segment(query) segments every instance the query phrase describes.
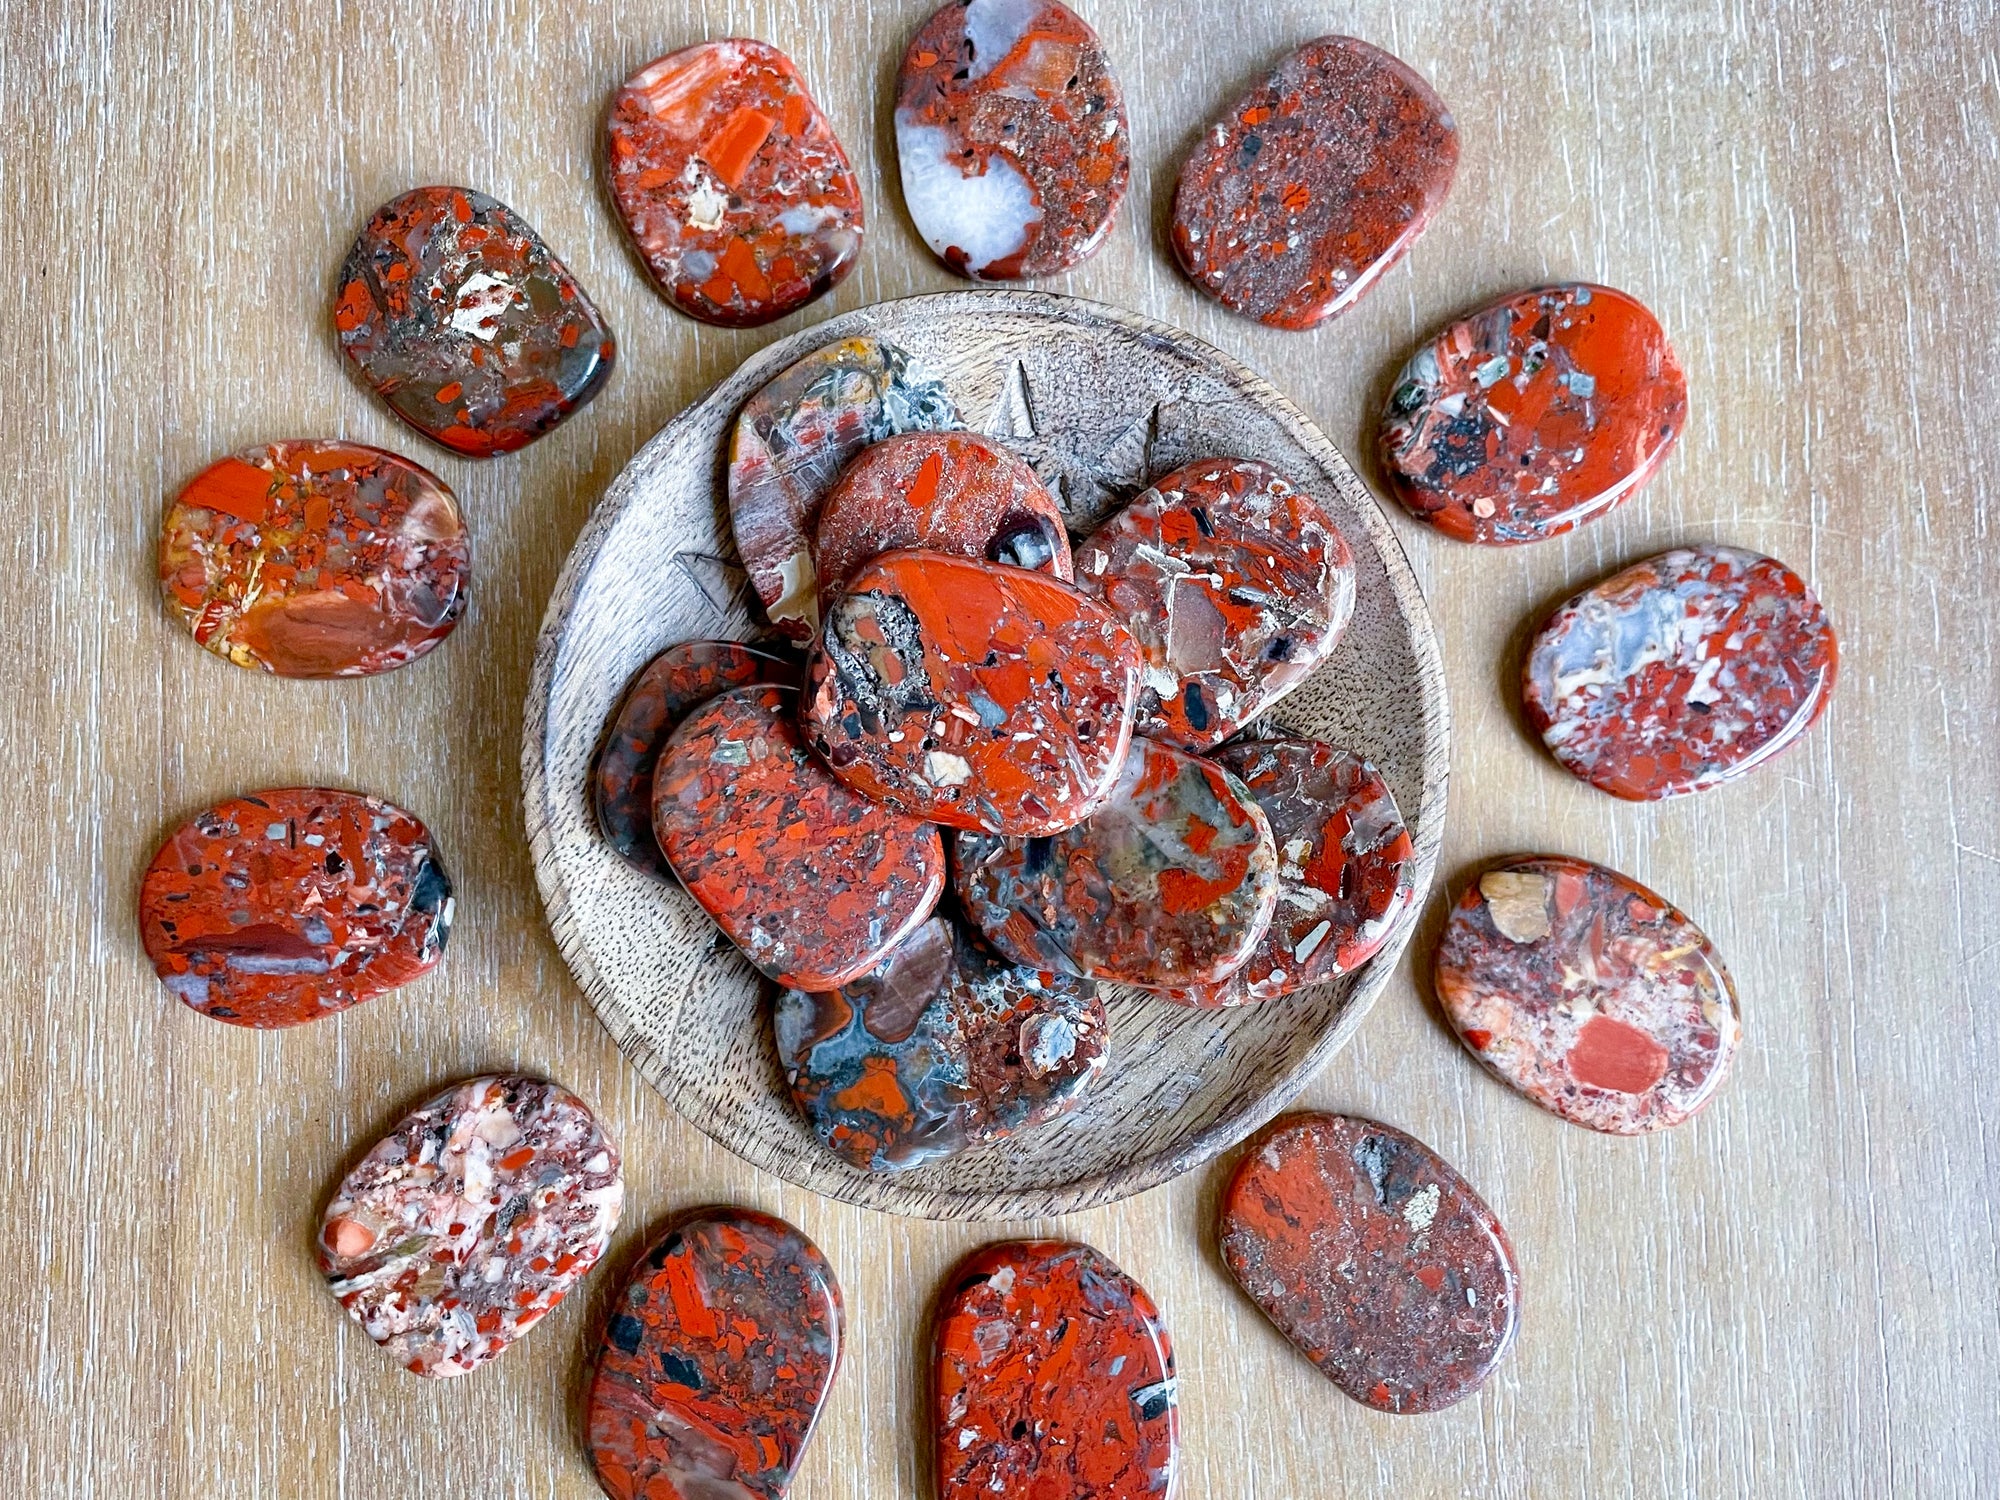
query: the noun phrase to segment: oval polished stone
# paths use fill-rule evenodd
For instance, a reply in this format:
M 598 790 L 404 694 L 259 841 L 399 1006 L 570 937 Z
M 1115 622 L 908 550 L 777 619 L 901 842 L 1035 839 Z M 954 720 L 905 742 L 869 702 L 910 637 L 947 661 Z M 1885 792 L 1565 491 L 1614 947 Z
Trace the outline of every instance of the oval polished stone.
M 973 1253 L 952 1271 L 936 1314 L 933 1342 L 935 1469 L 940 1500 L 987 1500 L 1000 1495 L 1059 1500 L 1138 1500 L 1174 1495 L 1180 1462 L 1176 1374 L 1171 1342 L 1163 1320 L 1145 1289 L 1107 1257 L 1086 1244 L 1031 1239 L 992 1245 Z
M 194 477 L 167 508 L 162 525 L 158 570 L 165 603 L 206 649 L 238 665 L 296 679 L 365 676 L 394 670 L 427 654 L 451 633 L 467 604 L 471 559 L 463 519 L 451 491 L 429 471 L 381 449 L 339 441 L 276 442 L 219 460 Z
M 1378 446 L 1384 475 L 1409 513 L 1457 540 L 1504 546 L 1542 540 L 1609 513 L 1637 493 L 1656 473 L 1679 437 L 1687 415 L 1687 381 L 1657 319 L 1639 301 L 1608 287 L 1568 283 L 1507 295 L 1450 324 L 1404 366 L 1384 413 Z
M 945 919 L 933 917 L 869 974 L 833 993 L 784 992 L 774 1012 L 778 1055 L 793 1095 L 822 1144 L 865 1171 L 894 1172 L 944 1159 L 1056 1117 L 1074 1108 L 1105 1065 L 1108 1027 L 1103 1007 L 1088 982 L 1011 965 L 989 953 Z
M 341 348 L 396 415 L 439 444 L 468 457 L 486 457 L 518 450 L 553 430 L 592 399 L 608 377 L 616 355 L 613 333 L 580 284 L 531 227 L 503 203 L 468 189 L 437 185 L 408 192 L 378 209 L 355 242 L 341 273 L 334 322 Z
M 634 74 L 612 97 L 607 120 L 607 165 L 613 202 L 657 287 L 682 313 L 725 327 L 753 327 L 781 318 L 828 292 L 845 277 L 860 253 L 865 221 L 858 183 L 835 131 L 790 58 L 765 42 L 736 38 L 698 44 L 662 57 Z
M 588 1107 L 568 1090 L 540 1078 L 495 1074 L 452 1085 L 403 1119 L 342 1181 L 324 1212 L 318 1240 L 318 1262 L 334 1294 L 370 1337 L 413 1373 L 433 1378 L 466 1374 L 500 1354 L 556 1306 L 601 1257 L 623 1209 L 623 1177 L 617 1147 Z
M 1609 1134 L 1639 1134 L 1679 1124 L 1710 1102 L 1740 1042 L 1741 1024 L 1733 982 L 1707 938 L 1688 918 L 1645 887 L 1609 869 L 1574 858 L 1542 856 L 1510 860 L 1486 873 L 1468 889 L 1453 912 L 1435 957 L 1434 980 L 1439 1003 L 1468 1049 L 1494 1074 L 1536 1103 L 1565 1119 Z
M 1058 275 L 1093 254 L 1111 229 L 1130 177 L 1130 144 L 1120 87 L 1099 38 L 1089 25 L 1057 0 L 953 0 L 932 14 L 911 40 L 899 72 L 894 122 L 903 196 L 919 233 L 945 266 L 973 280 L 1008 281 Z
M 645 1256 L 611 1306 L 589 1390 L 586 1420 L 590 1451 L 600 1483 L 613 1500 L 782 1500 L 819 1419 L 840 1361 L 844 1341 L 842 1297 L 833 1270 L 816 1245 L 793 1225 L 750 1209 L 717 1207 L 679 1217 Z
M 1261 461 L 1217 459 L 1191 464 L 1165 477 L 1103 523 L 1078 549 L 1078 588 L 1102 601 L 1131 630 L 1146 660 L 1136 731 L 1198 754 L 1215 747 L 1297 687 L 1334 651 L 1352 616 L 1356 590 L 1353 556 L 1341 532 L 1315 502 Z
M 943 887 L 944 853 L 937 829 L 880 806 L 844 786 L 807 752 L 795 724 L 796 691 L 760 685 L 724 693 L 693 711 L 670 738 L 655 770 L 654 830 L 659 846 L 682 883 L 759 970 L 783 985 L 814 991 L 839 988 L 875 967 L 933 911 Z
M 1622 799 L 1653 800 L 1707 789 L 1746 774 L 1794 743 L 1824 712 L 1837 673 L 1838 643 L 1823 608 L 1799 576 L 1777 560 L 1732 547 L 1710 545 L 1666 552 L 1630 567 L 1563 604 L 1537 633 L 1524 666 L 1526 717 L 1559 762 L 1575 775 Z
M 1389 787 L 1373 766 L 1355 754 L 1320 741 L 1278 739 L 1241 741 L 1215 752 L 1214 762 L 1239 778 L 1270 822 L 1278 854 L 1278 897 L 1271 924 L 1248 962 L 1219 983 L 1170 993 L 1168 999 L 1204 1008 L 1239 1006 L 1277 997 L 1354 971 L 1378 952 L 1415 901 L 1414 846 Z
M 1135 739 L 1110 800 L 1086 822 L 1050 838 L 1015 839 L 960 833 L 952 849 L 955 888 L 965 912 L 1000 952 L 1016 962 L 1091 978 L 1170 990 L 1222 981 L 1251 959 L 1272 920 L 1278 893 L 1277 855 L 1269 822 L 1241 782 L 1220 767 L 1153 741 Z
M 293 1025 L 339 1012 L 427 973 L 442 958 L 453 920 L 452 888 L 427 827 L 410 814 L 378 799 L 344 791 L 298 788 L 257 792 L 226 801 L 197 815 L 162 844 L 142 878 L 139 912 L 144 946 L 164 984 L 189 1007 L 219 1020 L 260 1029 Z
M 942 386 L 913 365 L 902 349 L 879 339 L 857 338 L 833 343 L 800 359 L 751 398 L 738 417 L 732 436 L 727 484 L 731 521 L 739 555 L 773 625 L 795 640 L 810 640 L 819 629 L 818 593 L 812 546 L 825 496 L 849 461 L 866 447 L 900 433 L 958 428 L 960 417 Z
M 654 838 L 652 820 L 654 775 L 659 755 L 672 731 L 692 709 L 730 689 L 763 682 L 796 687 L 801 673 L 796 664 L 736 642 L 690 641 L 667 647 L 636 675 L 614 713 L 593 767 L 591 791 L 599 826 L 608 844 L 625 860 L 643 871 L 671 877 L 672 873 Z
M 1069 581 L 1074 577 L 1071 549 L 1060 506 L 1024 461 L 975 433 L 912 433 L 888 439 L 861 452 L 827 495 L 818 522 L 815 568 L 823 595 L 844 586 L 860 565 L 887 551 L 917 549 L 1023 567 Z
M 1112 792 L 1130 740 L 1140 658 L 1129 634 L 1103 607 L 1063 584 L 1020 569 L 921 552 L 899 552 L 875 558 L 852 577 L 846 592 L 828 604 L 822 631 L 809 662 L 804 720 L 812 745 L 847 786 L 903 812 L 952 827 L 1027 835 L 1052 833 L 1082 821 Z
M 1252 1144 L 1226 1189 L 1220 1216 L 1220 1250 L 1230 1272 L 1267 1317 L 1344 1393 L 1364 1405 L 1392 1413 L 1434 1412 L 1463 1399 L 1486 1379 L 1510 1345 L 1518 1318 L 1519 1279 L 1511 1244 L 1494 1214 L 1455 1170 L 1413 1137 L 1376 1122 L 1331 1114 L 1302 1114 L 1280 1119 Z
M 1390 54 L 1351 37 L 1327 36 L 1303 45 L 1210 127 L 1183 165 L 1173 204 L 1171 235 L 1176 256 L 1194 283 L 1233 311 L 1287 330 L 1311 327 L 1351 307 L 1407 251 L 1445 199 L 1455 173 L 1460 147 L 1453 119 L 1427 81 Z

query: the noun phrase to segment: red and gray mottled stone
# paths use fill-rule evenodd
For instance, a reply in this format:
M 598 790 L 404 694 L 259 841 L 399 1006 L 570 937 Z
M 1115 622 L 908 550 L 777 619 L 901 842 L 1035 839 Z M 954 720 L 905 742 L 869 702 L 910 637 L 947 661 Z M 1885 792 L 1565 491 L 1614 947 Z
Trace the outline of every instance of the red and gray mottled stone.
M 427 827 L 409 813 L 377 799 L 348 792 L 306 788 L 254 792 L 205 810 L 175 832 L 156 853 L 141 882 L 140 915 L 144 946 L 164 984 L 184 1003 L 207 1016 L 251 1028 L 282 1028 L 336 1013 L 427 973 L 443 956 L 453 920 L 452 888 Z
M 1540 1106 L 1570 1121 L 1611 1134 L 1639 1134 L 1680 1124 L 1707 1104 L 1718 1089 L 1740 1041 L 1741 1025 L 1733 981 L 1708 939 L 1686 916 L 1643 886 L 1609 869 L 1575 858 L 1541 856 L 1511 860 L 1483 874 L 1457 903 L 1434 958 L 1437 999 L 1466 1047 L 1495 1075 Z
M 396 415 L 434 441 L 466 457 L 486 457 L 518 450 L 551 431 L 591 400 L 609 376 L 616 355 L 613 333 L 580 284 L 533 229 L 506 205 L 469 189 L 438 185 L 409 192 L 379 208 L 356 240 L 343 268 L 333 319 L 341 348 Z
M 1278 894 L 1277 855 L 1270 824 L 1247 788 L 1223 768 L 1156 742 L 1135 739 L 1110 800 L 1086 822 L 1053 837 L 1018 839 L 960 832 L 953 846 L 953 879 L 963 909 L 996 948 L 1018 964 L 1164 990 L 1222 982 L 1253 957 L 1272 919 Z
M 497 1356 L 555 1307 L 600 1258 L 621 1215 L 624 1182 L 617 1147 L 588 1107 L 567 1089 L 541 1079 L 498 1074 L 455 1083 L 402 1120 L 341 1182 L 323 1215 L 318 1244 L 319 1265 L 334 1294 L 369 1336 L 412 1372 L 431 1378 L 464 1375 Z
M 940 1160 L 1050 1120 L 1074 1108 L 1105 1065 L 1109 1025 L 1089 982 L 1016 966 L 997 958 L 943 918 L 925 923 L 873 972 L 835 992 L 786 991 L 776 1004 L 775 1031 L 780 1061 L 794 1096 L 821 1142 L 863 1170 L 892 1173 Z
M 1511 1343 L 1518 1317 L 1518 1272 L 1509 1239 L 1495 1216 L 1460 1174 L 1415 1138 L 1375 1122 L 1327 1113 L 1282 1118 L 1255 1140 L 1226 1189 L 1220 1217 L 1220 1248 L 1229 1271 L 1268 1318 L 1345 1394 L 1365 1405 L 1391 1413 L 1431 1412 L 1461 1401 L 1487 1378 Z
M 740 557 L 773 625 L 795 640 L 810 640 L 818 630 L 818 593 L 812 545 L 825 497 L 848 462 L 867 447 L 897 434 L 957 428 L 960 415 L 941 385 L 912 364 L 903 350 L 883 340 L 856 338 L 834 343 L 803 357 L 752 397 L 739 415 L 732 437 L 727 484 L 732 526 Z
M 1495 545 L 1527 543 L 1559 535 L 1610 512 L 1634 496 L 1658 471 L 1680 435 L 1687 413 L 1686 377 L 1656 317 L 1638 301 L 1612 288 L 1567 282 L 1509 295 L 1467 314 L 1444 329 L 1403 368 L 1383 415 L 1378 446 L 1384 473 L 1410 513 L 1457 540 Z
M 1524 667 L 1526 716 L 1560 764 L 1580 778 L 1623 799 L 1653 800 L 1704 790 L 1745 775 L 1794 743 L 1824 712 L 1837 673 L 1838 645 L 1824 609 L 1799 576 L 1777 560 L 1740 549 L 1710 545 L 1665 552 L 1626 569 L 1567 602 L 1539 629 Z
M 633 75 L 613 96 L 607 119 L 607 167 L 613 200 L 653 281 L 674 306 L 694 319 L 730 327 L 752 327 L 780 319 L 831 290 L 850 271 L 860 252 L 865 217 L 857 180 L 834 130 L 789 56 L 760 40 L 728 39 L 698 44 L 660 58 Z
M 700 1209 L 677 1220 L 648 1252 L 611 1306 L 587 1400 L 587 1437 L 599 1481 L 612 1500 L 782 1500 L 817 1424 L 839 1365 L 844 1341 L 842 1296 L 831 1265 L 809 1237 L 782 1220 L 744 1208 Z
M 219 460 L 192 478 L 164 513 L 158 571 L 166 604 L 204 648 L 240 666 L 296 678 L 361 677 L 394 670 L 428 653 L 450 634 L 467 605 L 471 559 L 463 519 L 451 491 L 430 472 L 380 448 L 332 440 L 273 443 Z
M 933 1393 L 936 1432 L 935 1463 L 939 1500 L 984 1500 L 1003 1495 L 1049 1500 L 1164 1500 L 1175 1493 L 1180 1461 L 1175 1361 L 1165 1323 L 1145 1289 L 1107 1257 L 1085 1244 L 1032 1240 L 996 1244 L 976 1252 L 953 1269 L 935 1318 Z
M 1174 199 L 1171 234 L 1177 258 L 1194 283 L 1233 311 L 1282 329 L 1306 329 L 1349 309 L 1406 252 L 1445 200 L 1455 173 L 1460 147 L 1453 119 L 1429 84 L 1399 59 L 1354 38 L 1328 35 L 1301 47 L 1211 126 L 1184 163 Z
M 1146 660 L 1136 731 L 1198 754 L 1215 747 L 1297 687 L 1334 651 L 1352 616 L 1356 589 L 1352 553 L 1340 531 L 1316 503 L 1268 465 L 1253 460 L 1211 459 L 1184 467 L 1165 477 L 1100 526 L 1077 550 L 1077 587 L 1099 599 L 1131 630 Z
M 923 552 L 898 552 L 877 557 L 854 574 L 845 592 L 828 603 L 822 631 L 809 662 L 804 719 L 812 746 L 848 787 L 907 814 L 954 827 L 1024 835 L 1053 833 L 1082 821 L 1112 793 L 1130 742 L 1139 675 L 1139 655 L 1128 632 L 1105 608 L 1062 583 L 1021 569 Z
M 656 765 L 653 820 L 657 843 L 685 887 L 759 970 L 783 985 L 814 991 L 836 989 L 873 969 L 932 913 L 943 888 L 945 854 L 936 828 L 876 804 L 842 784 L 809 754 L 796 726 L 796 691 L 769 685 L 730 690 L 693 711 L 674 732 Z
M 1219 750 L 1213 760 L 1241 780 L 1270 822 L 1278 854 L 1278 897 L 1271 923 L 1248 963 L 1218 983 L 1170 993 L 1169 999 L 1203 1008 L 1239 1006 L 1273 998 L 1353 972 L 1379 951 L 1416 900 L 1414 846 L 1388 785 L 1364 758 L 1324 742 L 1292 739 L 1242 741 Z
M 919 233 L 945 266 L 973 280 L 1007 281 L 1051 276 L 1071 268 L 1095 252 L 1110 231 L 1130 177 L 1130 144 L 1121 91 L 1099 38 L 1088 24 L 1056 0 L 952 0 L 932 15 L 909 43 L 898 78 L 895 129 L 903 195 Z

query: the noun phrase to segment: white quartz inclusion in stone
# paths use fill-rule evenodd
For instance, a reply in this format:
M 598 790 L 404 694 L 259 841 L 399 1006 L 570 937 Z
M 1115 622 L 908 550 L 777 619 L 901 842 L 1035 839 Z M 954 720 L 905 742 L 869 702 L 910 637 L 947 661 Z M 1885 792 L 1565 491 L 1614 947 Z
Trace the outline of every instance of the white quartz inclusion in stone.
M 956 264 L 947 252 L 955 248 L 964 255 L 964 270 L 977 277 L 988 267 L 1020 251 L 1041 214 L 1032 185 L 1012 162 L 997 154 L 987 156 L 979 175 L 967 176 L 960 163 L 951 159 L 954 138 L 943 128 L 920 123 L 906 110 L 898 109 L 895 122 L 902 184 L 907 205 L 918 231 L 937 255 Z

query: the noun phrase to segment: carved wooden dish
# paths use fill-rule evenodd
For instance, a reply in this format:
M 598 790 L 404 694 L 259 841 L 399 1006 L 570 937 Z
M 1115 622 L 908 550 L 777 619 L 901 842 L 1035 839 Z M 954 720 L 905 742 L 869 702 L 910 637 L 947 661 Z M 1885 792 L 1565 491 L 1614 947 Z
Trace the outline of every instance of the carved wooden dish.
M 762 351 L 661 431 L 610 485 L 566 563 L 540 633 L 526 713 L 523 791 L 536 871 L 557 943 L 609 1030 L 643 1074 L 697 1126 L 748 1160 L 794 1183 L 860 1205 L 933 1218 L 1035 1218 L 1107 1203 L 1162 1183 L 1227 1149 L 1288 1103 L 1354 1030 L 1400 956 L 1411 922 L 1358 974 L 1283 999 L 1233 1011 L 1195 1011 L 1125 991 L 1110 991 L 1111 1063 L 1078 1113 L 1016 1137 L 894 1177 L 866 1174 L 822 1149 L 794 1109 L 772 1049 L 767 986 L 681 889 L 630 868 L 599 839 L 587 795 L 587 772 L 607 716 L 632 674 L 662 647 L 687 638 L 749 637 L 762 621 L 734 553 L 724 496 L 726 451 L 735 416 L 747 398 L 804 353 L 840 338 L 881 334 L 945 383 L 967 424 L 1006 442 L 1033 462 L 1081 532 L 1159 475 L 1202 456 L 1243 456 L 1270 461 L 1328 508 L 1356 554 L 1359 593 L 1352 626 L 1333 659 L 1272 716 L 1286 729 L 1360 750 L 1385 774 L 1415 838 L 1420 898 L 1428 889 L 1442 835 L 1448 762 L 1447 698 L 1431 621 L 1401 547 L 1367 490 L 1338 450 L 1289 400 L 1243 366 L 1185 333 L 1118 309 L 1027 291 L 967 291 L 873 306 L 809 328 Z

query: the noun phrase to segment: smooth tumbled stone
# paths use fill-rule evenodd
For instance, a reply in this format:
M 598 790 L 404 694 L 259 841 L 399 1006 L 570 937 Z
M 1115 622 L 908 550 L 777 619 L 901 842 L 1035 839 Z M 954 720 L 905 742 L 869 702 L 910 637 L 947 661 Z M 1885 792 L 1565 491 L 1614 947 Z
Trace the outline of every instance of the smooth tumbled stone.
M 1686 378 L 1658 320 L 1638 301 L 1609 287 L 1570 282 L 1509 295 L 1463 316 L 1443 330 L 1403 368 L 1384 413 L 1378 445 L 1384 474 L 1410 513 L 1457 540 L 1504 546 L 1543 540 L 1608 513 L 1635 495 L 1660 468 L 1680 435 L 1687 413 Z
M 831 290 L 850 271 L 861 249 L 865 219 L 858 184 L 836 133 L 789 56 L 760 40 L 728 39 L 691 46 L 654 61 L 630 78 L 612 97 L 607 123 L 607 163 L 613 200 L 656 286 L 680 311 L 703 321 L 730 327 L 753 327 L 781 318 Z
M 1740 1041 L 1741 1026 L 1734 984 L 1708 939 L 1688 918 L 1654 893 L 1621 874 L 1583 860 L 1546 856 L 1511 860 L 1485 873 L 1466 892 L 1452 914 L 1434 960 L 1435 988 L 1440 1004 L 1465 1045 L 1490 1071 L 1534 1102 L 1568 1120 L 1610 1134 L 1637 1134 L 1677 1125 L 1703 1107 L 1717 1091 Z
M 756 968 L 781 984 L 808 990 L 836 989 L 872 969 L 931 913 L 943 888 L 944 853 L 937 829 L 888 809 L 847 788 L 809 754 L 795 724 L 797 692 L 775 685 L 730 690 L 693 711 L 672 735 L 655 768 L 654 836 L 676 876 Z
M 1257 1306 L 1347 1396 L 1386 1413 L 1437 1411 L 1466 1397 L 1487 1378 L 1510 1344 L 1518 1318 L 1519 1278 L 1511 1245 L 1499 1221 L 1460 1174 L 1415 1138 L 1376 1122 L 1329 1114 L 1303 1114 L 1281 1119 L 1254 1142 L 1231 1178 L 1220 1213 L 1220 1244 L 1225 1265 Z
M 1092 255 L 1111 229 L 1130 177 L 1130 144 L 1121 91 L 1099 37 L 1077 14 L 1053 0 L 952 0 L 932 15 L 910 42 L 899 73 L 894 121 L 903 197 L 920 235 L 944 264 L 969 279 L 1009 281 L 1057 275 Z
M 192 479 L 165 511 L 161 534 L 158 575 L 167 605 L 206 649 L 240 666 L 298 678 L 366 676 L 393 670 L 425 655 L 451 633 L 467 604 L 471 560 L 463 520 L 452 492 L 429 471 L 381 449 L 337 440 L 272 443 L 217 461 Z
M 591 400 L 609 376 L 616 354 L 612 331 L 579 283 L 533 229 L 506 205 L 469 189 L 438 185 L 408 192 L 378 209 L 356 241 L 342 270 L 334 320 L 340 346 L 395 414 L 436 442 L 465 456 L 484 457 L 518 450 L 551 431 Z
M 1242 741 L 1215 752 L 1214 761 L 1239 778 L 1269 820 L 1278 854 L 1278 896 L 1271 924 L 1248 962 L 1219 983 L 1170 993 L 1169 999 L 1203 1008 L 1239 1006 L 1273 998 L 1352 972 L 1378 952 L 1415 901 L 1415 849 L 1389 787 L 1370 762 L 1348 751 L 1320 741 L 1279 739 Z
M 1406 252 L 1443 202 L 1450 188 L 1460 152 L 1453 118 L 1427 82 L 1397 58 L 1355 38 L 1329 35 L 1300 47 L 1210 127 L 1182 167 L 1173 205 L 1171 235 L 1177 258 L 1194 283 L 1232 310 L 1279 328 L 1307 329 L 1348 309 Z
M 989 1500 L 995 1496 L 1033 1497 L 1037 1500 L 1137 1500 L 1174 1494 L 1180 1457 L 1175 1360 L 1165 1323 L 1145 1289 L 1106 1256 L 1084 1244 L 1032 1239 L 993 1245 L 974 1253 L 952 1270 L 933 1325 L 935 1468 L 940 1500 Z
M 953 844 L 953 878 L 962 907 L 997 950 L 1018 963 L 1086 977 L 1170 990 L 1222 981 L 1249 961 L 1270 926 L 1278 893 L 1277 855 L 1270 824 L 1243 783 L 1220 767 L 1157 742 L 1135 739 L 1111 797 L 1088 821 L 1053 837 L 1021 839 L 960 833 Z
M 405 1117 L 341 1182 L 324 1213 L 318 1241 L 319 1264 L 334 1294 L 369 1335 L 410 1371 L 432 1378 L 465 1374 L 498 1356 L 556 1306 L 601 1257 L 624 1204 L 622 1172 L 616 1145 L 584 1102 L 553 1082 L 517 1075 L 494 1075 L 454 1084 Z
M 1060 506 L 1024 461 L 984 438 L 971 433 L 909 433 L 869 447 L 851 463 L 827 495 L 818 522 L 815 568 L 823 594 L 842 588 L 862 563 L 891 550 L 921 549 L 1037 570 L 1067 581 L 1073 578 L 1072 554 Z
M 731 520 L 739 555 L 772 623 L 792 639 L 807 641 L 818 631 L 819 617 L 813 542 L 825 496 L 849 461 L 866 447 L 900 433 L 958 428 L 960 417 L 942 386 L 913 365 L 902 349 L 879 339 L 855 338 L 832 344 L 800 359 L 751 398 L 740 413 L 732 437 L 727 484 Z
M 873 972 L 835 992 L 786 991 L 776 1004 L 775 1031 L 780 1062 L 794 1096 L 820 1141 L 865 1171 L 894 1172 L 953 1156 L 973 1146 L 1001 1139 L 1073 1109 L 1105 1065 L 1108 1027 L 1102 1005 L 1088 982 L 1011 965 L 989 953 L 942 918 L 926 922 Z
M 336 1013 L 427 973 L 443 956 L 452 924 L 453 892 L 429 830 L 411 814 L 378 799 L 342 791 L 306 788 L 257 792 L 221 803 L 185 823 L 158 850 L 142 879 L 140 913 L 144 946 L 164 984 L 188 1006 L 213 1018 L 256 1028 L 284 1027 Z
M 1131 635 L 1100 604 L 1039 573 L 925 552 L 898 552 L 875 558 L 852 577 L 845 593 L 828 603 L 820 637 L 809 662 L 804 719 L 812 745 L 847 786 L 905 813 L 949 826 L 1025 835 L 1056 832 L 1082 821 L 1112 793 L 1129 745 L 1140 669 Z
M 647 1253 L 611 1306 L 587 1400 L 588 1441 L 599 1481 L 612 1500 L 782 1500 L 819 1419 L 839 1364 L 844 1337 L 842 1297 L 833 1270 L 816 1245 L 789 1223 L 748 1209 L 711 1207 L 679 1219 Z
M 1736 548 L 1713 545 L 1667 551 L 1624 570 L 1563 604 L 1538 631 L 1525 664 L 1523 689 L 1527 718 L 1558 761 L 1575 775 L 1622 799 L 1653 800 L 1708 789 L 1748 773 L 1794 743 L 1822 714 L 1837 673 L 1838 643 L 1821 604 L 1795 572 L 1774 559 Z
M 672 873 L 653 836 L 652 818 L 654 774 L 659 755 L 671 733 L 693 708 L 733 688 L 762 683 L 796 686 L 801 673 L 793 663 L 735 642 L 691 641 L 668 647 L 637 673 L 616 710 L 593 767 L 592 796 L 600 829 L 615 852 L 639 869 L 669 877 Z
M 1136 731 L 1198 754 L 1220 744 L 1300 684 L 1334 651 L 1353 614 L 1355 570 L 1349 545 L 1321 507 L 1261 461 L 1204 460 L 1168 475 L 1102 524 L 1077 550 L 1077 587 L 1102 601 L 1131 630 L 1145 657 L 1146 667 Z

